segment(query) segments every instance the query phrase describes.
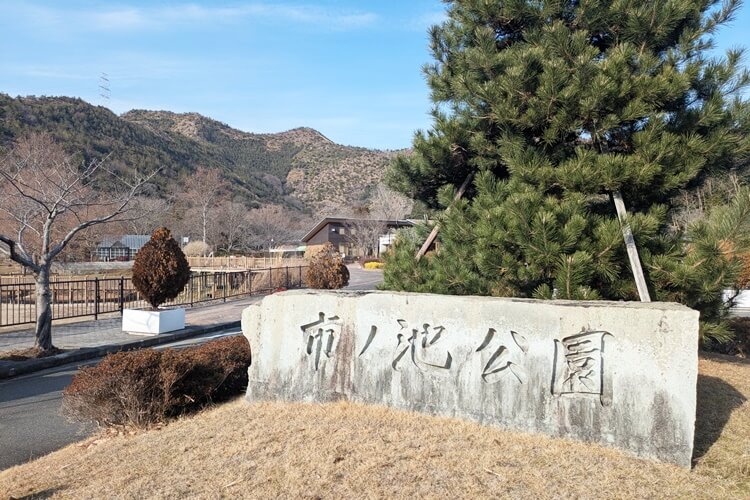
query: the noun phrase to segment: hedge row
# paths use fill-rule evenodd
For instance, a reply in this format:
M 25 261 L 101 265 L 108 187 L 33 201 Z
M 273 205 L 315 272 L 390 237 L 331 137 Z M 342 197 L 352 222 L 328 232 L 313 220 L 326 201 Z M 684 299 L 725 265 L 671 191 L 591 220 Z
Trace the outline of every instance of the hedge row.
M 69 416 L 78 420 L 93 421 L 105 426 L 132 426 L 143 427 L 195 411 L 213 402 L 225 400 L 244 391 L 248 381 L 247 370 L 251 361 L 250 345 L 242 335 L 217 340 L 195 347 L 159 351 L 147 349 L 108 355 L 96 366 L 82 368 L 63 393 L 63 411 Z

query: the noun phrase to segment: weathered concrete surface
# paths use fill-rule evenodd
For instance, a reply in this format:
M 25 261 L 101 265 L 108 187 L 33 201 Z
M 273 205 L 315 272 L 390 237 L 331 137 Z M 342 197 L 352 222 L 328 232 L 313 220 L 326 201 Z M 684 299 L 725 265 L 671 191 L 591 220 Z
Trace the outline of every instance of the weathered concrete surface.
M 272 399 L 326 401 L 342 398 L 443 415 L 461 417 L 503 427 L 603 443 L 649 457 L 690 467 L 696 408 L 698 313 L 679 304 L 651 303 L 548 301 L 380 292 L 334 292 L 292 291 L 270 296 L 243 311 L 242 326 L 253 352 L 247 398 L 251 400 Z

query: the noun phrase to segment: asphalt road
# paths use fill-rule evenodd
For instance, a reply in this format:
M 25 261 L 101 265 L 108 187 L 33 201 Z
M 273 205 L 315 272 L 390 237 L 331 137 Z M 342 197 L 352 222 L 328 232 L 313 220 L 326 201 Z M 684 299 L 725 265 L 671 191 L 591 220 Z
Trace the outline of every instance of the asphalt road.
M 69 384 L 78 367 L 98 363 L 100 358 L 84 362 L 62 366 L 7 380 L 0 381 L 0 470 L 31 460 L 83 439 L 95 431 L 95 426 L 69 422 L 60 412 L 63 389 Z M 235 328 L 225 331 L 215 332 L 181 341 L 156 347 L 156 349 L 185 347 L 189 345 L 200 344 L 212 339 L 241 333 Z
M 372 290 L 376 289 L 377 285 L 383 281 L 383 272 L 379 270 L 365 270 L 357 266 L 352 265 L 347 266 L 350 272 L 350 281 L 346 289 L 357 290 Z

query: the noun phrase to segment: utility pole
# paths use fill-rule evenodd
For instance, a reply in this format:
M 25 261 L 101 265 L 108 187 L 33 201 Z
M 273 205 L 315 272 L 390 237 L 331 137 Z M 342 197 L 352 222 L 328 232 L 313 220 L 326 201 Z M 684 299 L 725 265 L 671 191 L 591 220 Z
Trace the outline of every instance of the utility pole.
M 99 79 L 99 96 L 104 100 L 106 104 L 108 104 L 111 96 L 110 81 L 107 73 L 101 72 Z

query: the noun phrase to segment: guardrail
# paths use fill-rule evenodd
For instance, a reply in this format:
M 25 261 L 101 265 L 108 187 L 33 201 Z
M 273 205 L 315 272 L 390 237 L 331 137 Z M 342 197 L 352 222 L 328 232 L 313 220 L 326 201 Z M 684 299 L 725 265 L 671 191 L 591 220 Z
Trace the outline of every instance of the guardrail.
M 272 267 L 232 272 L 206 272 L 193 274 L 185 288 L 176 298 L 166 302 L 166 306 L 188 306 L 211 301 L 224 301 L 233 297 L 267 293 L 282 288 L 303 288 L 306 266 Z M 147 307 L 147 303 L 134 288 L 130 277 L 73 280 L 58 280 L 51 283 L 53 320 L 93 316 L 96 320 L 100 314 L 121 313 L 126 308 Z M 0 327 L 34 323 L 36 319 L 36 308 L 35 285 L 31 283 L 16 283 L 12 284 L 0 284 Z

